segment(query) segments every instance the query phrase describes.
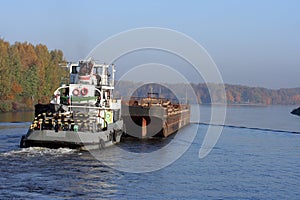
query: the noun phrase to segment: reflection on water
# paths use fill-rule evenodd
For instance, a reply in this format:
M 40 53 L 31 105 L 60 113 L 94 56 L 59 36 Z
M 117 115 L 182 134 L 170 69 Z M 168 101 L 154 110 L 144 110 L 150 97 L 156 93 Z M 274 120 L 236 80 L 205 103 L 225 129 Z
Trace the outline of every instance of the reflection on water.
M 158 150 L 169 144 L 174 137 L 174 135 L 169 136 L 171 137 L 165 138 L 153 138 L 145 139 L 126 137 L 122 138 L 122 145 L 120 146 L 119 147 L 124 150 L 127 151 L 135 153 L 150 153 Z
M 12 112 L 4 113 L 0 113 L 0 122 L 30 122 L 32 121 L 34 116 L 34 112 L 32 111 L 28 111 L 24 112 Z

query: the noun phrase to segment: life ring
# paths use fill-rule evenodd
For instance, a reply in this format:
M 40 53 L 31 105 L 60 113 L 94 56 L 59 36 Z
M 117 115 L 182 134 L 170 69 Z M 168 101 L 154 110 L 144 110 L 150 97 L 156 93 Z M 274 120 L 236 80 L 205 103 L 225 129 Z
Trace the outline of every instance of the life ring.
M 79 91 L 76 87 L 76 89 L 74 89 L 72 93 L 73 93 L 74 96 L 78 96 L 79 95 Z
M 82 90 L 81 88 L 81 95 L 84 96 L 88 94 L 88 89 L 87 88 L 83 88 Z

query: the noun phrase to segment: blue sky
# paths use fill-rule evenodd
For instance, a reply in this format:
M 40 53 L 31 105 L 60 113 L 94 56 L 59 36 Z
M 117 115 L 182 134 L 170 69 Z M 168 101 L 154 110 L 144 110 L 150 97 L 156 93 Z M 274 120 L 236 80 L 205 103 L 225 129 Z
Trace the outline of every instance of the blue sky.
M 98 43 L 115 34 L 130 29 L 142 27 L 160 27 L 173 29 L 192 37 L 206 49 L 217 65 L 226 83 L 275 88 L 300 87 L 300 1 L 253 0 L 237 1 L 230 0 L 192 1 L 113 1 L 90 0 L 85 1 L 67 0 L 46 0 L 42 1 L 36 0 L 19 1 L 15 0 L 1 1 L 0 24 L 0 37 L 12 43 L 16 41 L 27 41 L 34 44 L 42 43 L 47 45 L 50 49 L 62 49 L 66 59 L 72 61 L 84 58 Z

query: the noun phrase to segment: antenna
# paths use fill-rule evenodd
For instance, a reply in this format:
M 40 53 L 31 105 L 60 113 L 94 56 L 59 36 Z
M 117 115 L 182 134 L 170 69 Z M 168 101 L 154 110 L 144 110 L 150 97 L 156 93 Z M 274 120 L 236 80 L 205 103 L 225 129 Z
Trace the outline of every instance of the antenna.
M 187 85 L 185 88 L 185 94 L 186 92 L 185 97 L 185 103 L 188 104 L 188 102 L 187 97 L 188 99 L 187 94 Z

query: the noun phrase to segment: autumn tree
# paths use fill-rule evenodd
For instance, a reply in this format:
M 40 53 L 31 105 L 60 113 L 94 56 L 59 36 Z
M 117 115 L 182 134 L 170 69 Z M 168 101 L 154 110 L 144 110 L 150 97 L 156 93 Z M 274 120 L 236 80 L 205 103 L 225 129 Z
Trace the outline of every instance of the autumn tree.
M 49 100 L 50 97 L 53 92 L 60 84 L 61 77 L 66 75 L 64 71 L 59 67 L 59 63 L 63 62 L 63 53 L 59 50 L 55 50 L 49 51 L 45 45 L 39 44 L 35 46 L 26 42 L 22 43 L 18 42 L 12 45 L 0 38 L 0 111 L 9 111 L 13 108 L 10 104 L 23 104 L 32 109 L 32 105 L 37 102 L 38 99 L 45 99 Z M 46 100 L 43 102 L 47 104 Z
M 8 100 L 13 98 L 13 96 L 11 94 L 11 79 L 12 75 L 11 71 L 9 67 L 9 46 L 10 46 L 8 42 L 6 42 L 2 39 L 0 39 L 0 96 L 1 100 Z

